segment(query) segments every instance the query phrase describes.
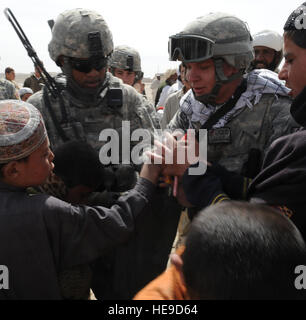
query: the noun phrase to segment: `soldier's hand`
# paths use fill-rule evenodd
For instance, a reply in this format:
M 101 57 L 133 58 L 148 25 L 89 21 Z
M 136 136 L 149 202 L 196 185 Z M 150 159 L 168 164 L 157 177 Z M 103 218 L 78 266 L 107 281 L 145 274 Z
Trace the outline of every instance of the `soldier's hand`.
M 162 168 L 164 176 L 176 176 L 181 177 L 189 166 L 194 163 L 198 162 L 199 146 L 197 141 L 194 135 L 188 134 L 188 142 L 184 136 L 174 136 L 166 132 L 164 142 L 155 141 L 155 147 L 154 151 L 150 153 L 151 160 L 162 164 Z

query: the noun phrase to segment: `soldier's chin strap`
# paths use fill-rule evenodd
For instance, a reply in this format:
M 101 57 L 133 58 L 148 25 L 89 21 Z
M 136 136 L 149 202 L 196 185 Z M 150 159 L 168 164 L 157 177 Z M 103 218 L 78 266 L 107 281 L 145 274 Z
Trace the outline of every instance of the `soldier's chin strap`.
M 135 75 L 136 73 L 133 85 L 136 85 L 134 84 L 138 82 L 136 81 L 142 80 L 144 73 L 141 71 L 135 71 Z
M 96 105 L 101 101 L 100 95 L 103 90 L 107 87 L 109 80 L 109 76 L 106 72 L 105 78 L 98 87 L 94 88 L 81 88 L 78 84 L 74 79 L 72 75 L 72 69 L 70 64 L 64 57 L 64 63 L 61 68 L 63 72 L 67 78 L 67 83 L 66 88 L 71 97 L 72 100 L 77 106 L 80 102 L 85 104 Z
M 197 96 L 194 94 L 196 100 L 200 101 L 200 102 L 205 104 L 216 105 L 216 99 L 222 86 L 225 84 L 242 77 L 244 73 L 244 70 L 240 70 L 236 73 L 232 75 L 229 77 L 225 76 L 223 69 L 223 63 L 224 63 L 223 59 L 214 59 L 216 82 L 214 87 L 210 93 L 202 95 L 203 96 Z

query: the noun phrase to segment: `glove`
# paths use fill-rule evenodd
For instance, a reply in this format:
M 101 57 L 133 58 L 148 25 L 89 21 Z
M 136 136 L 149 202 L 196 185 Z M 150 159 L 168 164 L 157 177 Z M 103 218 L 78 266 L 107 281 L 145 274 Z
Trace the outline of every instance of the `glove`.
M 240 200 L 246 199 L 248 186 L 249 186 L 252 180 L 236 173 L 229 171 L 220 165 L 218 164 L 213 164 L 213 165 L 209 167 L 209 171 L 213 173 L 218 177 L 220 178 L 222 185 L 222 187 L 224 191 L 231 199 Z
M 183 176 L 182 183 L 183 188 L 187 199 L 191 204 L 197 207 L 202 208 L 218 202 L 221 200 L 228 199 L 223 190 L 221 179 L 211 170 L 211 167 L 208 167 L 206 173 L 203 175 L 188 175 L 188 170 L 186 170 Z M 199 164 L 195 164 L 196 167 Z

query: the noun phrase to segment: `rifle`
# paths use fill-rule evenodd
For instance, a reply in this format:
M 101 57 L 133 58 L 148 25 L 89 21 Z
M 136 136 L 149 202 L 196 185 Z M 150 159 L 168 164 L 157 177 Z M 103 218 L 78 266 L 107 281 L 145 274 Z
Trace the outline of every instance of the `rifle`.
M 58 95 L 58 88 L 55 81 L 51 76 L 46 70 L 43 65 L 41 61 L 38 57 L 36 52 L 32 46 L 30 42 L 23 31 L 17 20 L 10 9 L 8 8 L 7 8 L 3 10 L 6 17 L 12 25 L 14 29 L 26 50 L 34 65 L 35 66 L 39 67 L 38 71 L 48 89 L 55 99 Z
M 41 60 L 39 59 L 37 54 L 24 32 L 11 10 L 7 7 L 4 11 L 5 16 L 12 25 L 20 40 L 25 48 L 35 67 L 38 67 L 38 71 L 47 89 L 51 94 L 54 99 L 58 98 L 60 103 L 62 116 L 62 123 L 69 123 L 65 104 L 61 92 L 61 90 L 55 80 L 46 70 Z M 54 111 L 53 112 L 50 102 L 47 106 L 53 119 L 55 125 L 60 135 L 64 141 L 67 141 L 68 139 L 59 124 L 56 118 Z M 52 21 L 48 21 L 49 26 L 53 25 Z M 44 95 L 47 99 L 47 92 L 44 91 Z

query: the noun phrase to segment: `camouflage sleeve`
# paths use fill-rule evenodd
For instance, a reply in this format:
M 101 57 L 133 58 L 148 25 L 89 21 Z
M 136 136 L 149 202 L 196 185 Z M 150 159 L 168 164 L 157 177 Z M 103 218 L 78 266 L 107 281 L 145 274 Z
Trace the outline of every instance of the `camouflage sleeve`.
M 7 99 L 17 99 L 17 100 L 19 99 L 19 95 L 14 85 L 8 81 L 7 84 L 7 90 L 9 98 Z
M 279 97 L 281 96 L 275 98 L 270 108 L 269 121 L 270 125 L 267 142 L 264 149 L 266 151 L 273 141 L 280 137 L 285 135 L 290 134 L 299 129 L 300 125 L 295 122 L 290 113 L 290 108 L 292 101 L 289 97 Z
M 41 113 L 44 119 L 44 107 L 42 93 L 41 91 L 40 91 L 30 96 L 30 98 L 26 101 L 36 107 Z
M 176 129 L 180 129 L 187 130 L 189 127 L 189 121 L 186 114 L 179 109 L 170 122 L 167 126 L 167 129 L 169 129 L 172 131 L 174 131 Z
M 155 129 L 160 129 L 161 127 L 160 121 L 155 108 L 152 103 L 150 103 L 148 99 L 141 95 L 142 96 L 143 104 L 148 113 L 151 118 Z
M 170 103 L 171 103 L 169 99 L 170 98 L 168 98 L 165 105 L 163 115 L 161 121 L 161 125 L 162 129 L 164 129 L 166 128 L 168 123 L 170 123 L 171 119 L 171 107 Z
M 165 106 L 164 110 L 163 115 L 161 119 L 161 128 L 164 130 L 167 126 L 167 125 L 169 122 L 167 109 L 168 110 Z
M 155 111 L 153 107 L 145 97 L 137 92 L 134 88 L 128 85 L 123 85 L 123 98 L 124 96 L 123 107 L 124 119 L 130 121 L 132 130 L 140 128 L 147 129 L 151 130 L 153 132 L 155 128 L 159 125 L 159 121 L 155 121 L 157 116 Z
M 137 129 L 145 129 L 142 134 L 143 139 L 141 143 L 138 143 L 141 141 L 130 141 L 131 152 L 135 151 L 137 153 L 134 147 L 140 148 L 138 149 L 140 157 L 140 163 L 144 163 L 141 154 L 146 150 L 151 149 L 154 138 L 154 132 L 156 128 L 154 121 L 154 117 L 155 111 L 148 101 L 131 86 L 122 84 L 123 94 L 123 109 L 122 107 L 123 119 L 121 119 L 125 121 L 129 121 L 130 125 L 131 136 Z M 137 170 L 141 170 L 137 166 L 139 163 L 136 164 Z M 135 163 L 134 159 L 133 161 L 134 165 Z

